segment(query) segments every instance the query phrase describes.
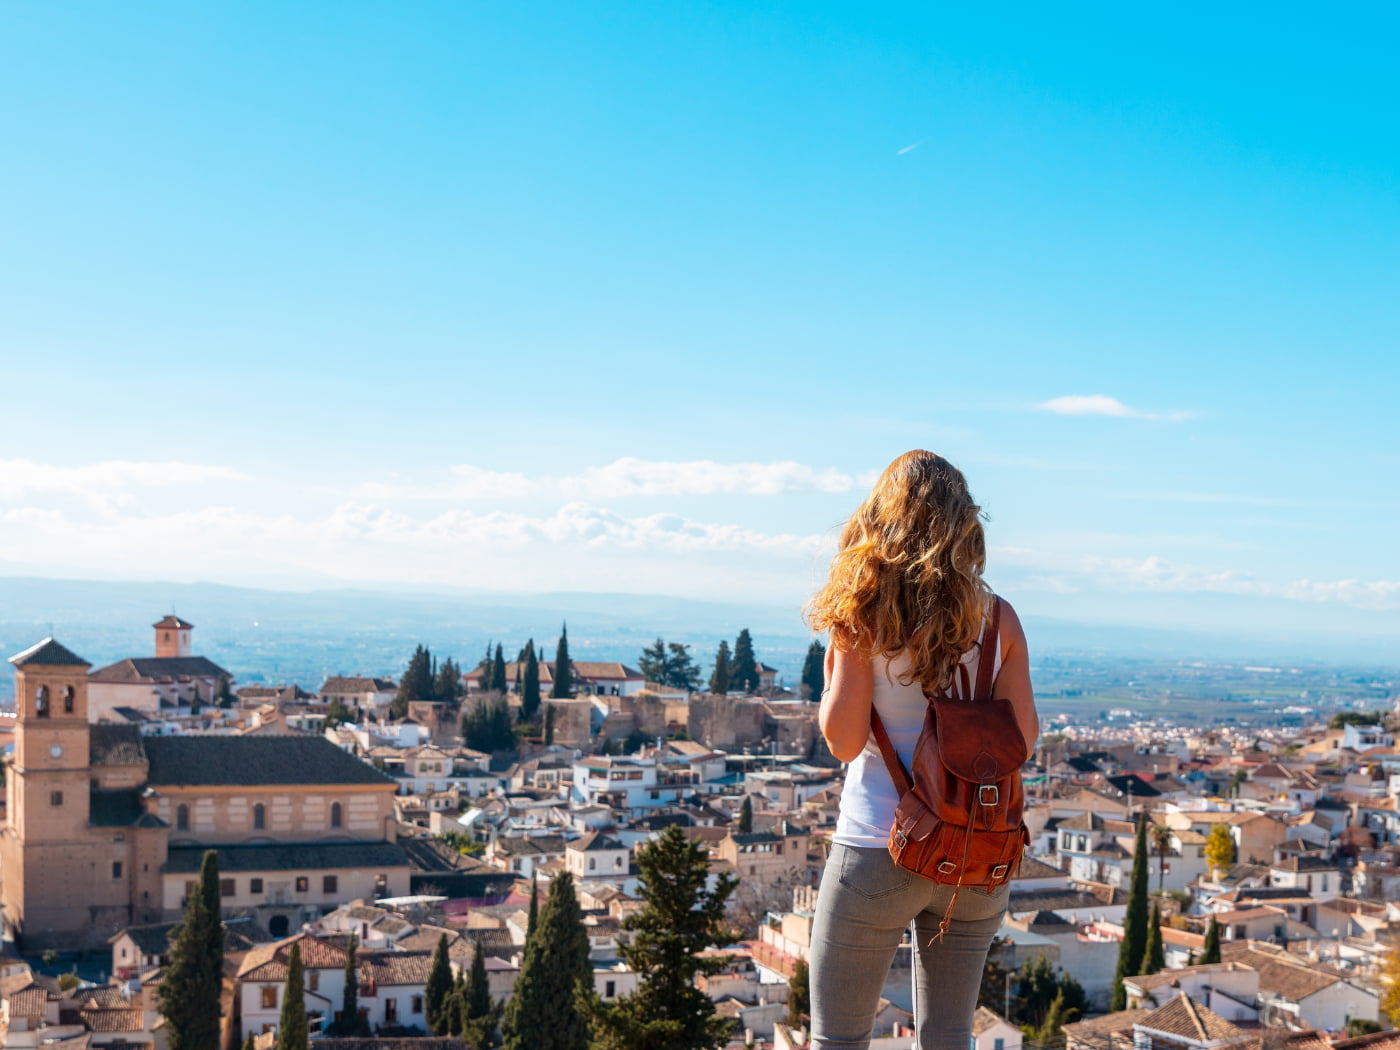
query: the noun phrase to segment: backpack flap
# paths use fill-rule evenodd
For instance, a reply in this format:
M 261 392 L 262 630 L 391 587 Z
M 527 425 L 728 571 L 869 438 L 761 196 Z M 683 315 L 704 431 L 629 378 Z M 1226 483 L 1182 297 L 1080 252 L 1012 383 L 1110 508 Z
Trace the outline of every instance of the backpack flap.
M 1027 749 L 1010 701 L 1003 699 L 975 701 L 948 700 L 939 698 L 932 701 L 936 710 L 934 730 L 937 735 L 939 757 L 947 770 L 962 780 L 982 784 L 1006 778 L 1023 766 L 1027 758 Z

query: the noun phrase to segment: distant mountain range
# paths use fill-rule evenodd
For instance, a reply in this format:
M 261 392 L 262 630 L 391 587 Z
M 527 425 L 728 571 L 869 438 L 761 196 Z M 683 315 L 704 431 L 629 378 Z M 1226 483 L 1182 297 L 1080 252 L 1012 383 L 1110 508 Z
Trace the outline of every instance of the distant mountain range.
M 240 682 L 294 682 L 314 690 L 328 674 L 399 675 L 417 643 L 471 668 L 494 642 L 501 641 L 510 660 L 531 636 L 552 657 L 561 623 L 568 622 L 571 655 L 576 659 L 620 660 L 635 666 L 641 649 L 658 637 L 689 644 L 706 675 L 720 639 L 733 640 L 741 628 L 749 627 L 760 659 L 778 668 L 789 685 L 795 684 L 811 637 L 800 620 L 800 609 L 641 595 L 580 593 L 512 594 L 418 588 L 281 591 L 202 583 L 118 582 L 0 576 L 0 649 L 8 657 L 51 633 L 96 666 L 153 651 L 152 623 L 172 610 L 195 624 L 194 649 L 229 669 Z M 1082 655 L 1089 659 L 1133 657 L 1355 664 L 1372 667 L 1400 664 L 1400 648 L 1364 634 L 1306 639 L 1276 628 L 1253 631 L 1248 599 L 1240 599 L 1239 632 L 1077 623 L 1026 615 L 1033 654 Z M 1158 610 L 1178 624 L 1195 624 L 1186 596 L 1171 595 Z M 0 679 L 0 695 L 9 695 L 9 676 Z

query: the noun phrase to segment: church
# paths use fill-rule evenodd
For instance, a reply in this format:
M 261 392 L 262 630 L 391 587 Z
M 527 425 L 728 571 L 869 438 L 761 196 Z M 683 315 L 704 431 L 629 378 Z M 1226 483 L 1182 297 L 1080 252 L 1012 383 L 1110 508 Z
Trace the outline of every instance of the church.
M 397 842 L 393 806 L 396 781 L 318 736 L 142 735 L 136 725 L 91 724 L 89 704 L 89 663 L 50 637 L 10 659 L 15 668 L 15 749 L 8 765 L 5 824 L 0 829 L 0 904 L 5 936 L 26 951 L 99 947 L 127 925 L 178 920 L 206 849 L 218 851 L 224 914 L 252 916 L 274 936 L 282 936 L 351 899 L 406 895 L 409 891 L 409 859 Z

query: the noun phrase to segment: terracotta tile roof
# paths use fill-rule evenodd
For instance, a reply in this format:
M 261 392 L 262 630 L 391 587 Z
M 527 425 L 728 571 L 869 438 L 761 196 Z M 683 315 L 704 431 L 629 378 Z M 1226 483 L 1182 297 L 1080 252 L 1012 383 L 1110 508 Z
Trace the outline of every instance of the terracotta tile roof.
M 433 952 L 423 951 L 409 952 L 393 950 L 357 953 L 357 961 L 363 980 L 366 973 L 379 985 L 400 985 L 421 986 L 426 982 L 431 966 Z
M 319 695 L 342 695 L 347 694 L 396 691 L 397 685 L 390 679 L 356 676 L 331 676 L 326 679 L 319 691 Z
M 13 993 L 8 997 L 9 1012 L 11 1017 L 44 1017 L 47 1008 L 48 994 L 44 988 L 36 985 L 32 985 L 20 991 Z
M 1129 1033 L 1133 1026 L 1150 1015 L 1154 1011 L 1147 1009 L 1128 1009 L 1065 1025 L 1063 1029 L 1065 1035 L 1069 1038 L 1083 1040 L 1095 1045 L 1102 1043 L 1104 1037 L 1117 1033 Z
M 91 1031 L 101 1033 L 144 1032 L 144 1011 L 138 1008 L 100 1008 L 80 1010 L 81 1018 Z
M 241 980 L 263 982 L 285 982 L 287 974 L 287 961 L 293 944 L 299 944 L 305 970 L 343 969 L 346 961 L 348 939 L 346 935 L 326 936 L 299 933 L 283 940 L 249 950 L 239 969 L 238 976 Z
M 169 614 L 151 626 L 156 628 L 193 629 L 194 625 L 173 614 Z
M 205 678 L 216 679 L 230 673 L 204 656 L 183 657 L 162 657 L 128 658 L 91 672 L 88 680 L 102 683 L 123 684 L 139 684 L 171 681 L 182 678 Z
M 1004 1018 L 988 1008 L 979 1006 L 973 1016 L 972 1032 L 974 1036 L 980 1035 L 998 1023 L 1009 1024 Z
M 1296 1003 L 1342 980 L 1340 975 L 1306 964 L 1281 948 L 1253 941 L 1222 944 L 1222 954 L 1229 961 L 1242 963 L 1260 972 L 1260 993 L 1267 993 Z
M 1176 1036 L 1202 1043 L 1236 1039 L 1246 1035 L 1243 1031 L 1204 1006 L 1193 1001 L 1184 992 L 1137 1023 L 1141 1026 L 1169 1036 Z

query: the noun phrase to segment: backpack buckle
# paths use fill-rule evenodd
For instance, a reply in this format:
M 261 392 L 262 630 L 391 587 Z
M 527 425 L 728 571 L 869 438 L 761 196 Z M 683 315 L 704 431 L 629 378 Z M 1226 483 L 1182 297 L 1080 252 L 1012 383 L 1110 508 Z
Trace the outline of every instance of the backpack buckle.
M 957 870 L 957 865 L 951 861 L 943 861 L 937 867 L 937 872 L 944 874 L 951 874 Z
M 999 880 L 1005 878 L 1008 872 L 1009 865 L 1004 864 L 1000 864 L 993 868 L 990 876 L 993 881 Z
M 895 845 L 902 850 L 907 845 L 907 839 L 905 834 L 902 830 L 896 829 L 893 837 Z
M 998 804 L 999 800 L 999 791 L 997 785 L 993 784 L 989 785 L 980 785 L 978 798 L 981 805 L 986 806 L 994 806 Z

